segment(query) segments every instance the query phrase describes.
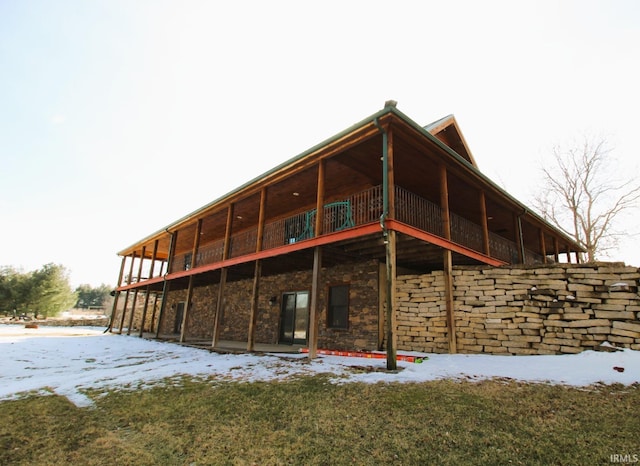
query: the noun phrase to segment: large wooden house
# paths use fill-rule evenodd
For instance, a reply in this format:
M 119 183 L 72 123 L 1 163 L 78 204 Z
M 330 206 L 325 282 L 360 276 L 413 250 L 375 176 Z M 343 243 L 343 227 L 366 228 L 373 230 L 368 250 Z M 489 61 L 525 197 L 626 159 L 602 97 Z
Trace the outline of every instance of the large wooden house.
M 481 174 L 453 115 L 423 127 L 399 111 L 391 100 L 382 110 L 119 252 L 122 262 L 110 328 L 112 332 L 125 332 L 217 346 L 224 341 L 242 342 L 250 352 L 258 343 L 308 346 L 312 358 L 319 348 L 371 350 L 384 349 L 395 353 L 396 276 L 438 270 L 444 271 L 449 351 L 455 352 L 455 311 L 451 294 L 452 266 L 482 264 L 498 267 L 503 265 L 577 261 L 582 248 L 567 234 L 557 229 Z

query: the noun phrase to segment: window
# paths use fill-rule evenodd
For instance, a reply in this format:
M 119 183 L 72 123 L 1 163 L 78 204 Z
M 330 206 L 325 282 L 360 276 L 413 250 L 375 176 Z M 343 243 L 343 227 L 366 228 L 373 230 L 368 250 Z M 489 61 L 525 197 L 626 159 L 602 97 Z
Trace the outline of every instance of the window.
M 327 323 L 328 328 L 344 329 L 348 329 L 348 317 L 349 295 L 349 285 L 341 285 L 339 286 L 333 286 L 329 288 L 328 322 Z
M 192 253 L 186 253 L 184 257 L 184 270 L 189 270 L 191 267 L 192 257 Z

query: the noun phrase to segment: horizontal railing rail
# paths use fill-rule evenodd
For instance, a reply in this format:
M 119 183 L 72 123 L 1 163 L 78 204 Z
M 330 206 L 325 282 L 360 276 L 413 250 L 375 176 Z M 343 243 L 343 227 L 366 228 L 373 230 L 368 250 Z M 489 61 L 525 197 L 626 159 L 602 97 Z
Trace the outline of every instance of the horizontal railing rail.
M 383 211 L 383 186 L 375 186 L 368 189 L 328 203 L 323 208 L 322 235 L 379 221 Z M 423 231 L 444 238 L 442 210 L 440 206 L 401 187 L 395 186 L 395 218 L 399 221 Z M 315 237 L 316 209 L 311 209 L 288 217 L 266 222 L 263 229 L 262 249 L 267 250 L 310 239 Z M 450 211 L 451 241 L 476 251 L 483 252 L 484 246 L 482 227 L 475 222 Z M 228 258 L 234 258 L 255 253 L 257 247 L 258 229 L 256 227 L 231 235 Z M 495 233 L 489 232 L 489 256 L 510 263 L 515 263 L 519 261 L 518 247 L 515 242 L 507 239 Z M 196 255 L 195 266 L 198 267 L 222 261 L 224 252 L 224 239 L 201 245 Z M 189 269 L 191 265 L 191 252 L 174 255 L 170 272 L 175 272 Z M 525 263 L 543 262 L 542 256 L 525 249 Z

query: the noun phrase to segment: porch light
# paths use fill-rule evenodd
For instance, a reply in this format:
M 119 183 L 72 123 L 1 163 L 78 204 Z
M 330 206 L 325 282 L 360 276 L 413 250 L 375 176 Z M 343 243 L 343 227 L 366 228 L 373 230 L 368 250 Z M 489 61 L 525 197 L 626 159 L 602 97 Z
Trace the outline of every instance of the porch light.
M 269 300 L 269 304 L 270 306 L 274 306 L 277 302 L 277 298 L 276 296 L 272 296 Z

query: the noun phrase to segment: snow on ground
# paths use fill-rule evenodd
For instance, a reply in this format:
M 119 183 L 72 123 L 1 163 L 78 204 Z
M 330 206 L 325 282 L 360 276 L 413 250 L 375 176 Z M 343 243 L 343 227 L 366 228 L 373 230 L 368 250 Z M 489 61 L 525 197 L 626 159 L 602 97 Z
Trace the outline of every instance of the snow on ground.
M 398 372 L 375 371 L 386 367 L 386 360 L 353 357 L 321 356 L 311 362 L 302 354 L 219 354 L 205 350 L 131 336 L 104 334 L 101 327 L 43 327 L 28 330 L 22 325 L 0 325 L 0 400 L 14 399 L 25 393 L 57 394 L 65 396 L 78 406 L 91 406 L 94 402 L 84 393 L 89 389 L 138 389 L 165 382 L 167 378 L 186 376 L 202 378 L 210 376 L 220 380 L 265 381 L 318 373 L 329 373 L 337 383 L 358 382 L 418 382 L 442 379 L 482 380 L 496 377 L 528 382 L 539 382 L 577 386 L 586 386 L 598 383 L 631 385 L 640 382 L 640 351 L 625 350 L 611 353 L 587 351 L 574 355 L 529 356 L 463 355 L 423 354 L 428 358 L 422 364 L 398 361 Z M 354 366 L 373 369 L 353 371 Z M 399 353 L 416 355 L 422 353 Z

